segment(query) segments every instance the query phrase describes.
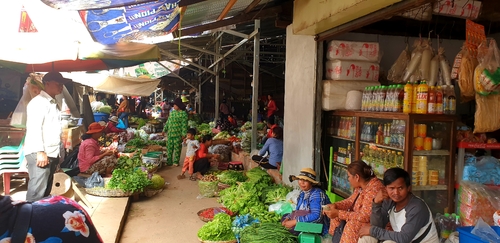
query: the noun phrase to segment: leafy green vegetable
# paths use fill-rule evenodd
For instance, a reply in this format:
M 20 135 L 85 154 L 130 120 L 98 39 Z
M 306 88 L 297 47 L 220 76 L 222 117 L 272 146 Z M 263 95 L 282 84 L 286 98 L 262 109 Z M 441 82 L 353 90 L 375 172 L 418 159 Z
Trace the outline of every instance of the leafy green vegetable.
M 231 229 L 231 217 L 225 213 L 219 213 L 214 216 L 213 221 L 209 222 L 202 226 L 198 232 L 197 235 L 199 239 L 207 241 L 227 241 L 234 240 L 235 236 Z
M 142 118 L 138 118 L 140 119 L 137 119 L 137 125 L 138 123 L 137 129 L 139 129 L 145 125 L 146 125 L 147 122 L 148 121 Z
M 197 126 L 197 131 L 198 135 L 202 136 L 207 135 L 212 135 L 212 127 L 210 127 L 210 125 L 206 123 L 203 123 Z
M 228 133 L 230 132 L 224 131 L 222 131 L 220 132 L 212 138 L 215 139 L 226 139 L 231 137 L 232 136 Z
M 297 237 L 292 234 L 285 228 L 281 224 L 277 223 L 257 223 L 244 228 L 241 233 L 241 237 L 240 242 L 243 243 L 268 243 L 272 242 L 289 243 L 297 243 Z
M 220 182 L 224 184 L 233 185 L 235 185 L 237 181 L 238 182 L 243 182 L 247 180 L 247 178 L 242 172 L 230 170 L 225 170 L 227 171 L 224 171 L 217 176 Z
M 140 155 L 133 156 L 135 157 L 130 158 L 126 156 L 122 156 L 117 159 L 117 164 L 115 167 L 115 169 L 122 169 L 129 170 L 134 169 L 141 166 L 142 164 L 142 160 L 140 159 Z
M 263 191 L 261 197 L 261 201 L 262 201 L 266 204 L 273 204 L 280 201 L 284 201 L 286 200 L 286 196 L 291 190 L 292 192 L 292 188 L 281 185 L 273 185 L 271 186 L 263 189 Z
M 247 171 L 246 175 L 249 179 L 248 180 L 249 182 L 257 184 L 262 184 L 263 186 L 261 187 L 265 187 L 268 186 L 272 182 L 272 178 L 271 177 L 267 172 L 263 170 L 259 167 L 256 167 L 252 169 L 248 171 Z
M 141 148 L 147 145 L 147 144 L 142 138 L 138 137 L 137 137 L 135 138 L 134 138 L 128 141 L 126 145 L 127 146 L 139 147 Z
M 108 105 L 103 105 L 105 106 L 101 106 L 99 109 L 100 114 L 101 113 L 110 114 L 112 110 L 112 107 Z
M 112 189 L 120 189 L 126 192 L 130 192 L 134 193 L 137 192 L 141 192 L 144 188 L 148 186 L 152 183 L 147 177 L 147 172 L 145 172 L 140 169 L 114 169 L 110 180 L 107 186 Z

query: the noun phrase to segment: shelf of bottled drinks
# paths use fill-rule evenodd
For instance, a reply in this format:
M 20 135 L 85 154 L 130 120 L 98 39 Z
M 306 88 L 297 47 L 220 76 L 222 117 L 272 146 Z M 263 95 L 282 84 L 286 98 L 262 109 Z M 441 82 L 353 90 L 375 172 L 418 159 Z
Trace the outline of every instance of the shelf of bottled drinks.
M 408 171 L 412 176 L 412 189 L 414 193 L 432 203 L 431 208 L 432 212 L 441 212 L 446 208 L 453 208 L 453 186 L 454 155 L 455 145 L 453 141 L 456 118 L 451 114 L 429 114 L 407 113 L 382 110 L 384 111 L 334 111 L 325 113 L 325 121 L 323 146 L 326 152 L 331 146 L 332 170 L 332 192 L 344 197 L 348 196 L 353 192 L 347 180 L 347 165 L 356 160 L 362 160 L 373 168 L 375 174 L 380 180 L 387 168 L 400 167 Z

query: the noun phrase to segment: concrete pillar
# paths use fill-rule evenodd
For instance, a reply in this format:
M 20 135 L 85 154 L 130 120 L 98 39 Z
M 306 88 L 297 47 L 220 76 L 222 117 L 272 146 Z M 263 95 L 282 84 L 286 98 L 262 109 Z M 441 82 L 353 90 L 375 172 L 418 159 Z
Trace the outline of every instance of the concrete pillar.
M 283 174 L 284 182 L 288 184 L 288 176 L 292 174 L 297 175 L 301 168 L 308 167 L 315 168 L 314 163 L 315 127 L 315 114 L 316 94 L 317 72 L 317 43 L 312 36 L 294 35 L 292 29 L 292 25 L 287 26 L 286 45 L 285 89 L 284 110 L 284 150 L 283 163 L 284 169 Z M 316 171 L 318 180 L 320 171 Z

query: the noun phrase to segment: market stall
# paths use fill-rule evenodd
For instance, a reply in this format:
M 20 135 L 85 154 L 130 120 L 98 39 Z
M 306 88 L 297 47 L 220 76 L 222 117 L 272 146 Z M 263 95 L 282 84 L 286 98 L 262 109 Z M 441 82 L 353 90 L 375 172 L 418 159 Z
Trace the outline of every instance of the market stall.
M 319 60 L 315 65 L 319 71 L 304 69 L 305 63 L 291 61 L 287 68 L 287 84 L 291 86 L 290 99 L 284 103 L 309 114 L 307 105 L 315 104 L 314 118 L 303 116 L 298 117 L 299 122 L 286 127 L 284 136 L 298 138 L 302 135 L 299 124 L 321 124 L 321 127 L 312 128 L 313 138 L 304 140 L 303 147 L 315 147 L 314 167 L 331 173 L 323 178 L 332 188 L 330 195 L 333 200 L 340 200 L 352 194 L 347 178 L 346 168 L 353 160 L 362 160 L 371 165 L 379 179 L 387 168 L 402 167 L 412 175 L 412 192 L 425 200 L 438 221 L 446 221 L 445 225 L 451 225 L 451 219 L 459 225 L 462 216 L 472 225 L 476 225 L 477 218 L 464 216 L 471 210 L 470 201 L 475 197 L 471 190 L 481 191 L 480 187 L 467 187 L 465 193 L 458 198 L 455 190 L 456 176 L 462 169 L 460 165 L 455 170 L 455 162 L 457 143 L 455 139 L 457 124 L 467 123 L 473 133 L 494 132 L 499 129 L 498 108 L 498 69 L 496 41 L 485 38 L 491 33 L 486 29 L 489 10 L 481 12 L 481 7 L 493 6 L 493 1 L 456 1 L 452 4 L 448 1 L 402 1 L 387 7 L 376 6 L 385 1 L 345 2 L 345 8 L 324 8 L 315 16 L 307 16 L 305 9 L 320 5 L 312 2 L 295 3 L 302 13 L 293 16 L 301 25 L 293 25 L 288 32 L 287 41 L 292 49 L 307 48 L 315 42 L 294 34 L 316 35 L 316 53 L 307 51 L 300 54 L 287 53 L 287 59 Z M 296 150 L 292 143 L 285 143 L 285 161 L 304 156 L 311 150 Z M 312 96 L 317 99 L 308 99 L 303 90 L 310 89 L 309 84 L 301 84 L 308 79 L 317 81 Z M 452 22 L 460 23 L 460 27 L 449 28 L 448 40 L 441 39 L 444 34 L 440 29 Z M 454 228 L 446 227 L 440 237 L 446 240 L 450 232 L 456 230 L 457 224 Z M 371 5 L 364 10 L 371 9 L 369 14 L 355 10 L 364 4 Z M 495 176 L 497 163 L 488 163 L 488 167 Z M 483 206 L 489 205 L 486 194 L 479 197 Z M 488 224 L 493 225 L 492 213 L 488 211 L 484 214 L 488 219 Z M 457 209 L 461 199 L 468 206 Z M 366 34 L 345 33 L 355 30 Z M 284 119 L 295 119 L 296 114 L 289 116 Z M 294 101 L 298 94 L 304 99 Z M 489 181 L 495 177 L 483 175 Z M 465 157 L 459 153 L 458 161 Z M 460 143 L 457 146 L 473 146 Z M 321 144 L 316 143 L 321 137 Z

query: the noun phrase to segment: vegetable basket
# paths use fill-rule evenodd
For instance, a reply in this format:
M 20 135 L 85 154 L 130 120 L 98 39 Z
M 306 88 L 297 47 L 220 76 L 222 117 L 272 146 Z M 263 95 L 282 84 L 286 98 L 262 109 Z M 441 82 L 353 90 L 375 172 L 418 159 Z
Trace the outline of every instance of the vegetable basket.
M 200 239 L 200 242 L 205 243 L 237 243 L 237 242 L 236 238 L 235 240 L 225 241 L 209 241 L 205 240 L 205 241 L 198 238 L 199 241 Z
M 159 193 L 163 191 L 163 188 L 159 189 L 151 189 L 148 188 L 144 189 L 144 195 L 147 197 L 152 197 Z
M 95 196 L 108 197 L 128 197 L 133 195 L 135 193 L 129 192 L 124 192 L 123 190 L 119 189 L 109 189 L 101 187 L 95 187 L 93 188 L 85 188 L 85 189 L 87 193 Z
M 197 212 L 197 214 L 201 220 L 205 222 L 209 222 L 213 220 L 213 215 L 214 217 L 215 213 L 212 215 L 206 215 L 208 216 L 203 215 L 203 213 L 210 210 L 214 212 L 217 211 L 219 211 L 219 213 L 223 212 L 231 216 L 234 216 L 234 213 L 228 209 L 224 207 L 211 207 L 213 208 L 209 208 L 203 209 Z

